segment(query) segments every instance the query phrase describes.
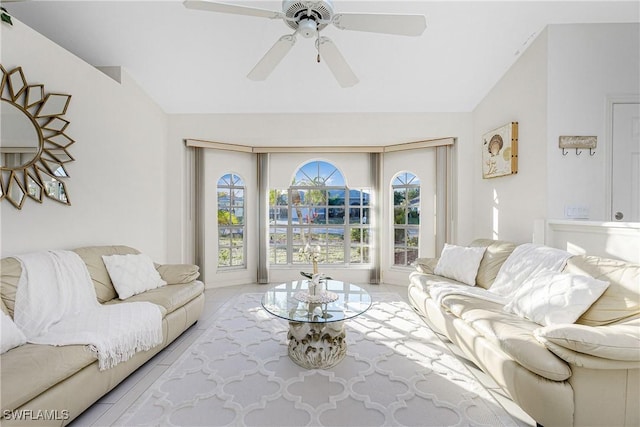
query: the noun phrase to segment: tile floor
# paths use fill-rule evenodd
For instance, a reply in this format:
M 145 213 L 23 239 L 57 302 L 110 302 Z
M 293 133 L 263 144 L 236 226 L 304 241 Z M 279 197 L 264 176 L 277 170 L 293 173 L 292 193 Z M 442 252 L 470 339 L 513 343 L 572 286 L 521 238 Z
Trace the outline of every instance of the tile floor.
M 131 375 L 72 422 L 71 427 L 91 427 L 116 426 L 115 422 L 144 391 L 151 386 L 156 379 L 206 330 L 213 321 L 215 313 L 232 297 L 240 293 L 257 292 L 264 292 L 269 285 L 250 284 L 246 285 L 207 289 L 205 293 L 206 301 L 204 311 L 200 319 L 196 324 L 186 331 L 165 349 Z M 536 426 L 535 422 L 505 395 L 495 383 L 466 359 L 460 357 L 473 373 L 491 393 L 515 419 L 521 426 Z M 407 302 L 407 296 L 406 286 L 383 285 L 360 285 L 372 292 L 393 292 L 398 294 Z M 444 337 L 440 337 L 456 355 L 462 356 L 459 350 Z

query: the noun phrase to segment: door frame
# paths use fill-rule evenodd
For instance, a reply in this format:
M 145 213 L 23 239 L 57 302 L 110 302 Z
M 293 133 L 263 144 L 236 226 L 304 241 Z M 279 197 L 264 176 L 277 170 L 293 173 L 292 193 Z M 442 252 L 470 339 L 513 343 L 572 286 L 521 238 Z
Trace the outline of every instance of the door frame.
M 605 210 L 608 221 L 617 222 L 613 217 L 613 196 L 612 192 L 613 176 L 613 130 L 614 108 L 614 104 L 640 104 L 640 95 L 636 94 L 622 94 L 620 95 L 610 95 L 606 97 L 605 142 L 604 146 L 605 180 Z

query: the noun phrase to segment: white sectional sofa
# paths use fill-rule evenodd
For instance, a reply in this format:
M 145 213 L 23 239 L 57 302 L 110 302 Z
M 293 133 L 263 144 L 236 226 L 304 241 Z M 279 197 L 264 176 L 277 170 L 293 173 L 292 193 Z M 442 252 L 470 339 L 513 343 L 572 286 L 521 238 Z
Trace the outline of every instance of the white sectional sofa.
M 526 412 L 539 424 L 545 426 L 639 426 L 640 419 L 640 265 L 591 256 L 571 256 L 559 272 L 566 277 L 585 276 L 608 282 L 608 288 L 574 323 L 553 323 L 545 326 L 508 310 L 502 301 L 492 301 L 491 288 L 504 263 L 518 246 L 509 242 L 480 239 L 471 243 L 472 247 L 487 247 L 477 269 L 474 286 L 466 286 L 471 292 L 441 292 L 443 288 L 461 286 L 460 282 L 436 274 L 439 259 L 418 259 L 415 272 L 411 273 L 408 291 L 411 304 L 434 327 L 460 348 L 468 358 L 487 374 Z M 564 292 L 557 296 L 564 299 L 569 293 Z

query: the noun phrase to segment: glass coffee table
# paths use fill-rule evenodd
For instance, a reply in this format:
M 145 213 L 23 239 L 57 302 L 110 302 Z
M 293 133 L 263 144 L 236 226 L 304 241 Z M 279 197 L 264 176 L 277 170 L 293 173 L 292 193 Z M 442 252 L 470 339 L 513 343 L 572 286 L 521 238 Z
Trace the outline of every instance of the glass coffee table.
M 346 356 L 346 345 L 344 321 L 351 319 L 364 313 L 371 305 L 371 298 L 367 291 L 356 285 L 334 280 L 326 280 L 326 290 L 336 296 L 335 301 L 324 303 L 305 302 L 298 299 L 300 293 L 308 289 L 309 280 L 301 280 L 283 283 L 268 290 L 262 298 L 262 305 L 266 311 L 289 322 L 288 343 L 288 355 L 297 364 L 308 369 L 326 369 L 336 365 Z

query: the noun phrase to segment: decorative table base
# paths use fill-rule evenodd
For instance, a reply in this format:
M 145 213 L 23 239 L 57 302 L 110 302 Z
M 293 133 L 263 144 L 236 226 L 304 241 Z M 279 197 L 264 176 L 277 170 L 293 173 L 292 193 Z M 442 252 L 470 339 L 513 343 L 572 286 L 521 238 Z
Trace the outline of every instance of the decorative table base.
M 322 323 L 313 323 L 291 322 L 288 335 L 289 342 L 288 351 L 289 357 L 297 364 L 307 369 L 325 369 L 330 368 L 338 364 L 346 355 L 346 346 L 344 322 L 338 321 L 339 322 Z
M 337 300 L 338 296 L 335 292 L 323 291 L 316 294 L 310 294 L 308 290 L 304 290 L 296 293 L 294 296 L 295 299 L 301 302 L 306 302 L 316 304 L 324 304 L 332 302 Z

